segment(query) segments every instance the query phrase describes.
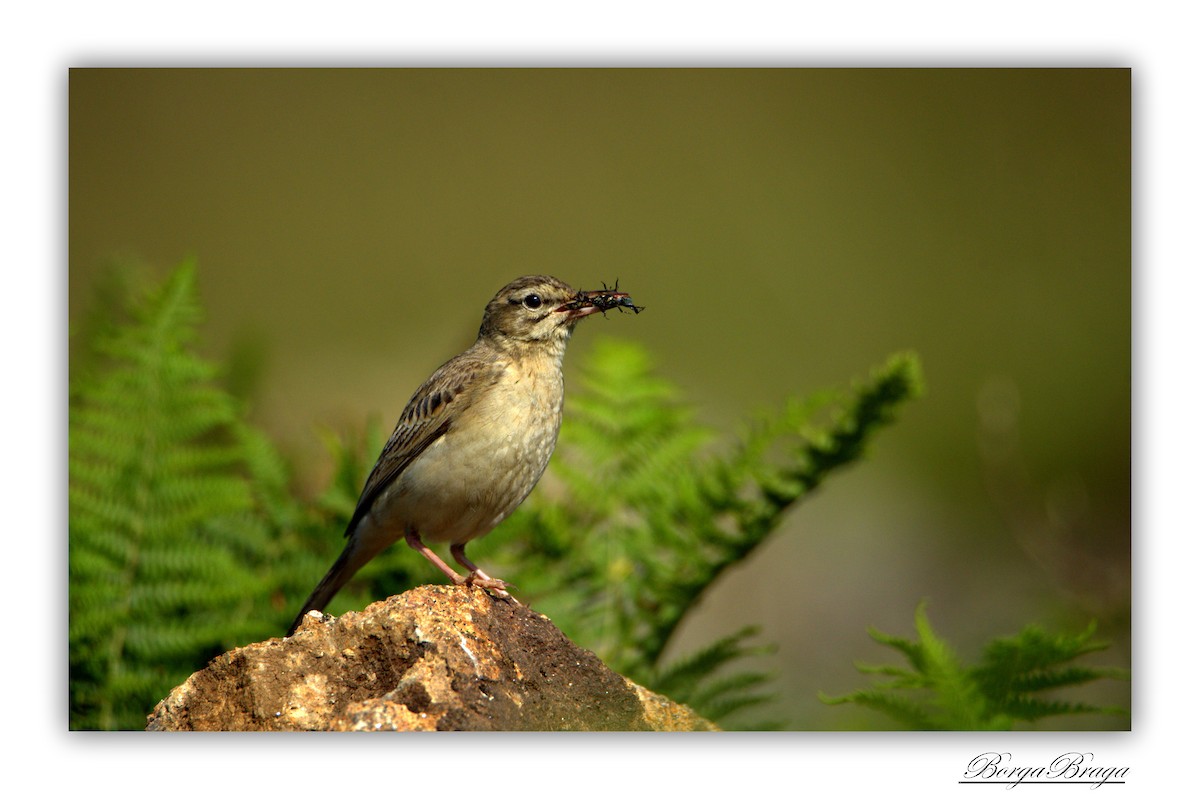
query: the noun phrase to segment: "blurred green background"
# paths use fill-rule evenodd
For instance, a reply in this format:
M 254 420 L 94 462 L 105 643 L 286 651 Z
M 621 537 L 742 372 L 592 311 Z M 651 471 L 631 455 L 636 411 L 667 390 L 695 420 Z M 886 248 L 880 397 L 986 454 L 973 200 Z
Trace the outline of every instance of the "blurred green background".
M 755 411 L 777 408 L 788 395 L 844 384 L 900 349 L 916 349 L 925 367 L 928 393 L 881 436 L 866 461 L 828 482 L 749 563 L 725 575 L 681 633 L 680 653 L 754 622 L 780 650 L 766 658 L 794 727 L 824 729 L 880 724 L 870 713 L 820 704 L 816 692 L 843 693 L 867 684 L 852 662 L 895 661 L 865 635 L 868 626 L 911 637 L 913 609 L 927 597 L 932 624 L 972 661 L 983 642 L 1032 622 L 1072 631 L 1093 618 L 1113 645 L 1095 664 L 1130 665 L 1131 435 L 1131 83 L 1129 70 L 570 69 L 180 70 L 76 69 L 69 78 L 69 297 L 71 325 L 80 323 L 105 264 L 130 259 L 163 270 L 194 254 L 207 316 L 201 351 L 252 377 L 253 416 L 298 463 L 305 487 L 320 487 L 330 466 L 316 427 L 361 428 L 372 414 L 390 425 L 419 381 L 473 340 L 484 304 L 500 286 L 522 273 L 547 272 L 588 289 L 618 278 L 646 313 L 589 320 L 578 329 L 565 369 L 599 336 L 633 337 L 646 345 L 704 422 L 730 432 Z M 1130 685 L 1109 681 L 1089 688 L 1089 701 L 1129 705 Z M 1073 728 L 1128 727 L 1126 718 L 1063 720 Z M 472 555 L 487 565 L 486 539 Z

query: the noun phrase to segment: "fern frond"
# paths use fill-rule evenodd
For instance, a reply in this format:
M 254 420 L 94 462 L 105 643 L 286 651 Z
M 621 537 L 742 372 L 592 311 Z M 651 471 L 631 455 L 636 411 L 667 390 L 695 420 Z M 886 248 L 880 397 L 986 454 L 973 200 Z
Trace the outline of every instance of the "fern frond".
M 1079 633 L 1072 635 L 1052 635 L 1035 626 L 1029 626 L 1015 637 L 995 640 L 985 648 L 981 664 L 972 670 L 971 676 L 997 712 L 1021 720 L 1032 720 L 1050 715 L 1089 713 L 1122 714 L 1122 710 L 1096 707 L 1083 704 L 1038 699 L 1032 694 L 1081 685 L 1101 678 L 1128 679 L 1128 671 L 1106 668 L 1081 667 L 1066 664 L 1084 655 L 1107 648 L 1107 643 L 1094 639 L 1095 622 Z
M 726 671 L 732 664 L 752 656 L 773 652 L 772 646 L 754 646 L 747 643 L 759 633 L 758 627 L 750 626 L 723 638 L 659 671 L 650 682 L 655 690 L 691 707 L 700 714 L 712 720 L 718 720 L 727 728 L 751 728 L 758 730 L 777 727 L 771 722 L 759 721 L 738 725 L 733 715 L 746 709 L 768 703 L 774 697 L 764 690 L 772 679 L 771 675 L 757 671 Z
M 919 636 L 915 641 L 871 631 L 872 639 L 903 654 L 912 669 L 895 666 L 857 666 L 862 673 L 893 677 L 891 681 L 879 682 L 872 688 L 837 697 L 821 695 L 823 701 L 831 704 L 852 703 L 880 711 L 911 728 L 949 730 L 1009 729 L 1016 720 L 1032 722 L 1054 715 L 1101 714 L 1126 714 L 1124 710 L 1041 697 L 1034 694 L 1104 678 L 1127 678 L 1127 672 L 1109 668 L 1057 667 L 1106 646 L 1093 640 L 1094 624 L 1077 635 L 1050 635 L 1031 625 L 1016 637 L 995 639 L 985 649 L 982 664 L 970 668 L 960 665 L 948 643 L 937 636 L 929 622 L 923 601 L 918 607 L 914 622 Z
M 171 686 L 246 634 L 270 622 L 246 614 L 271 588 L 257 568 L 270 563 L 270 531 L 259 508 L 271 484 L 259 483 L 270 473 L 277 488 L 281 478 L 264 442 L 249 437 L 235 402 L 215 386 L 216 369 L 190 351 L 200 314 L 195 295 L 195 268 L 189 264 L 176 269 L 160 286 L 119 306 L 123 318 L 93 327 L 97 334 L 88 351 L 87 368 L 71 386 L 69 414 L 69 619 L 71 722 L 73 728 L 141 728 L 151 707 Z
M 926 708 L 915 701 L 879 689 L 875 690 L 860 690 L 844 696 L 831 696 L 819 694 L 820 701 L 830 705 L 836 705 L 850 703 L 880 712 L 897 721 L 907 728 L 919 731 L 941 730 L 942 726 L 928 715 Z
M 748 626 L 733 634 L 721 638 L 704 648 L 678 660 L 656 674 L 654 682 L 656 688 L 665 693 L 680 697 L 703 678 L 714 673 L 732 661 L 750 653 L 745 642 L 759 633 L 758 626 Z

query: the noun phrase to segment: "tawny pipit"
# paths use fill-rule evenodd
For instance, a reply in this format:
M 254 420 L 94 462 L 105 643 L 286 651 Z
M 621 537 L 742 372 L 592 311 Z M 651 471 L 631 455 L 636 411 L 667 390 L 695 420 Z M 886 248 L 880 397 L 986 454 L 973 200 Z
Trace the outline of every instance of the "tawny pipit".
M 615 290 L 577 291 L 558 279 L 545 275 L 520 277 L 500 290 L 486 307 L 477 340 L 471 347 L 439 368 L 412 396 L 367 480 L 346 532 L 347 544 L 337 560 L 304 603 L 288 634 L 294 633 L 307 611 L 321 610 L 359 569 L 401 536 L 457 584 L 477 584 L 507 598 L 506 582 L 488 576 L 466 557 L 465 545 L 489 532 L 517 508 L 534 487 L 548 464 L 560 427 L 563 399 L 562 361 L 567 342 L 577 322 L 588 314 L 613 308 L 638 309 L 626 295 Z M 451 556 L 470 573 L 462 577 L 433 552 L 425 542 L 449 543 Z

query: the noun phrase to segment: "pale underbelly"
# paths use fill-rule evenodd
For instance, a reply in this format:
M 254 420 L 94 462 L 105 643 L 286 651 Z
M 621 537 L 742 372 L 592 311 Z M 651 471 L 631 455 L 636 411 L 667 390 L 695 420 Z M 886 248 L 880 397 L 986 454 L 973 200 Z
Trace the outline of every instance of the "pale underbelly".
M 437 543 L 464 543 L 486 534 L 516 509 L 537 483 L 548 463 L 557 437 L 557 418 L 550 424 L 534 413 L 503 425 L 476 426 L 468 432 L 452 430 L 428 447 L 425 452 L 406 469 L 375 505 L 370 516 L 375 524 L 392 529 L 398 537 L 412 529 L 425 541 Z

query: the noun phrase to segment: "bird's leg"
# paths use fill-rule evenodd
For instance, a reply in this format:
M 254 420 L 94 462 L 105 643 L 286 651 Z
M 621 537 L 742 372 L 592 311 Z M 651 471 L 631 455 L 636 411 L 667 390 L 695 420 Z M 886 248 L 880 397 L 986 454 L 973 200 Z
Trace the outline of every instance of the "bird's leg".
M 470 579 L 461 575 L 448 565 L 435 553 L 424 544 L 417 531 L 410 529 L 406 532 L 405 541 L 409 546 L 420 553 L 440 570 L 457 585 L 470 584 Z
M 465 581 L 469 584 L 477 585 L 494 591 L 501 597 L 508 599 L 515 600 L 505 589 L 510 586 L 507 582 L 492 577 L 485 573 L 465 555 L 465 543 L 451 544 L 450 552 L 455 560 L 471 572 Z

